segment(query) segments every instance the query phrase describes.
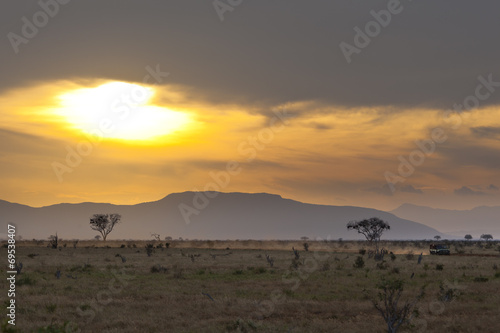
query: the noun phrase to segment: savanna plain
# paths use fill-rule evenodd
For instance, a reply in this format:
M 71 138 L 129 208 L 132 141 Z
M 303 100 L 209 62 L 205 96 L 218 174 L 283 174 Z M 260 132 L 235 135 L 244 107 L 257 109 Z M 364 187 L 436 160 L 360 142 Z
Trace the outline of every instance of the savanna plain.
M 409 318 L 397 332 L 500 332 L 500 242 L 449 241 L 451 255 L 429 255 L 429 241 L 381 241 L 379 247 L 388 251 L 383 258 L 375 259 L 372 252 L 374 246 L 362 241 L 134 241 L 59 241 L 58 249 L 49 248 L 46 241 L 23 241 L 17 243 L 17 261 L 24 264 L 16 279 L 16 328 L 2 321 L 2 330 L 8 332 L 388 332 L 387 323 L 373 304 L 383 305 L 383 282 L 400 283 L 402 290 L 398 305 L 413 304 Z M 8 281 L 2 278 L 0 288 L 4 291 L 9 289 Z

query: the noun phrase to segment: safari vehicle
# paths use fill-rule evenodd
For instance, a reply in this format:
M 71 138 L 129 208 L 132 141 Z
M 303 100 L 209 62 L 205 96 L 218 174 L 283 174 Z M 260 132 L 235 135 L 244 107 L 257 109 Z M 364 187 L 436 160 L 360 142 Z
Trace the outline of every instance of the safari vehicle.
M 430 244 L 430 254 L 433 255 L 450 255 L 450 251 L 448 246 L 443 244 Z

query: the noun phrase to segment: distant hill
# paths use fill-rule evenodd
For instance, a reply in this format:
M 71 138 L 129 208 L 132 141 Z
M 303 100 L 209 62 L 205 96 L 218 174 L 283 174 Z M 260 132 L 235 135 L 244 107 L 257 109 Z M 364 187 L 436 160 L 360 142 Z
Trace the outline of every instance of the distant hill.
M 404 219 L 408 219 L 429 225 L 440 230 L 445 233 L 453 235 L 462 238 L 467 234 L 471 234 L 476 240 L 483 233 L 492 234 L 494 238 L 500 239 L 500 206 L 489 207 L 483 206 L 468 210 L 456 210 L 436 209 L 428 207 L 409 204 L 405 204 L 390 212 Z
M 308 204 L 282 198 L 281 196 L 263 193 L 254 194 L 242 193 L 225 193 L 211 192 L 207 194 L 213 197 L 205 209 L 193 211 L 189 225 L 185 222 L 179 209 L 180 205 L 188 210 L 193 208 L 193 197 L 200 199 L 203 193 L 195 192 L 173 193 L 158 201 L 131 205 L 116 205 L 101 203 L 60 204 L 38 208 L 0 201 L 0 218 L 3 225 L 11 221 L 17 225 L 17 233 L 26 239 L 44 239 L 57 232 L 59 236 L 65 239 L 89 239 L 98 234 L 89 227 L 89 218 L 95 213 L 118 213 L 122 215 L 122 223 L 110 234 L 109 239 L 150 239 L 153 232 L 160 234 L 162 239 L 166 236 L 197 239 L 298 239 L 303 236 L 326 239 L 363 239 L 356 232 L 346 230 L 347 221 L 373 217 L 379 217 L 389 222 L 392 229 L 384 234 L 383 239 L 429 239 L 441 233 L 425 225 L 400 218 L 390 213 L 374 209 L 346 206 L 335 206 Z M 198 200 L 198 209 L 203 202 Z

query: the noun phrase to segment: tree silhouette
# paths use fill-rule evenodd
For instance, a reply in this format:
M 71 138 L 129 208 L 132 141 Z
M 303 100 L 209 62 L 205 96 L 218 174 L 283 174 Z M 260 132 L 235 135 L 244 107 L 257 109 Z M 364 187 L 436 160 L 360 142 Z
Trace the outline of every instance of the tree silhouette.
M 441 239 L 441 236 L 437 235 L 433 237 L 435 238 L 433 239 L 437 239 L 435 240 L 438 241 Z
M 464 237 L 465 239 L 469 241 L 473 238 L 470 234 L 466 234 Z
M 480 237 L 480 239 L 483 239 L 487 241 L 493 239 L 493 236 L 490 234 L 482 234 Z
M 121 215 L 117 214 L 94 214 L 92 218 L 90 218 L 90 224 L 92 229 L 96 231 L 100 232 L 103 238 L 105 242 L 108 235 L 113 229 L 115 225 L 119 223 L 121 219 Z
M 378 246 L 377 242 L 379 241 L 381 236 L 385 230 L 390 230 L 390 225 L 386 222 L 376 217 L 371 218 L 359 221 L 350 221 L 347 225 L 347 230 L 357 230 L 357 232 L 363 234 L 370 243 L 374 241 L 378 252 Z

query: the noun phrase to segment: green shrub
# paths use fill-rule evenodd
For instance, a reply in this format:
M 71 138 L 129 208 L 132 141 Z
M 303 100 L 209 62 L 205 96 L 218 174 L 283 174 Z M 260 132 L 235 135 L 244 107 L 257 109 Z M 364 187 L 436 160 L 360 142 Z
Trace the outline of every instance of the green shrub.
M 51 323 L 50 325 L 38 328 L 37 333 L 59 333 L 74 332 L 78 331 L 78 326 L 74 323 L 65 322 L 64 324 L 59 324 Z
M 487 277 L 481 276 L 477 276 L 479 277 L 475 277 L 473 281 L 476 282 L 487 282 L 489 279 Z
M 444 264 L 436 264 L 436 270 L 442 271 L 444 268 Z
M 365 263 L 362 257 L 360 256 L 359 255 L 356 259 L 354 264 L 352 265 L 356 268 L 363 268 L 365 264 Z
M 267 272 L 267 269 L 263 267 L 260 267 L 256 269 L 255 272 L 257 274 L 263 274 Z
M 36 280 L 34 280 L 31 276 L 27 275 L 24 275 L 24 276 L 16 281 L 16 285 L 18 286 L 29 285 L 34 285 L 36 284 Z
M 164 267 L 161 265 L 155 265 L 151 267 L 150 272 L 153 273 L 166 273 L 168 272 L 168 268 Z
M 376 267 L 381 270 L 384 270 L 388 268 L 389 266 L 387 262 L 386 261 L 382 261 L 382 262 L 377 263 Z
M 50 304 L 46 306 L 47 312 L 52 313 L 54 313 L 56 311 L 57 307 L 57 305 L 55 304 Z

